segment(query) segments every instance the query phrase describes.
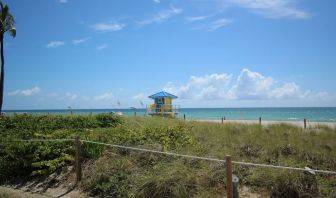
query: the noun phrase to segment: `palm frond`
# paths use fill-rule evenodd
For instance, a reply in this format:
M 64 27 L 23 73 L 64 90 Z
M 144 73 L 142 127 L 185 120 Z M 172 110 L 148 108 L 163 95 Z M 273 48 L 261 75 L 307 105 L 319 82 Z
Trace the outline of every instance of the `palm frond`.
M 9 12 L 8 12 L 6 17 L 4 21 L 3 22 L 5 31 L 9 31 L 10 29 L 14 27 L 15 21 L 13 15 Z
M 1 20 L 4 21 L 5 21 L 9 13 L 9 7 L 6 5 L 4 5 L 1 10 Z
M 14 26 L 15 22 L 14 17 L 11 13 L 10 14 L 9 7 L 0 0 L 0 9 L 1 7 L 0 14 L 0 30 L 1 34 L 3 34 L 8 31 L 9 32 L 11 36 L 15 37 L 16 33 L 16 30 Z
M 16 30 L 14 26 L 15 23 L 14 16 L 10 13 L 8 5 L 5 4 L 0 0 L 0 34 L 3 36 L 4 33 L 8 31 L 11 36 L 14 37 L 16 36 Z
M 12 28 L 8 30 L 11 36 L 14 37 L 16 36 L 16 31 L 15 27 L 12 27 Z

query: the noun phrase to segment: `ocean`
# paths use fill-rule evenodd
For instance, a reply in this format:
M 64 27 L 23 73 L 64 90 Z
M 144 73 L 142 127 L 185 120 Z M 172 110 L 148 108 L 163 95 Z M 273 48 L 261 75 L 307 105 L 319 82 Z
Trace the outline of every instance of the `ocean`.
M 223 117 L 228 120 L 257 120 L 262 116 L 262 120 L 277 121 L 302 121 L 305 117 L 308 121 L 321 122 L 336 122 L 336 107 L 292 107 L 288 108 L 181 108 L 178 117 L 182 119 L 185 114 L 186 119 L 209 120 L 219 120 Z M 73 114 L 85 115 L 102 113 L 115 112 L 122 112 L 126 116 L 134 116 L 134 110 L 130 109 L 73 109 Z M 50 114 L 70 114 L 70 109 L 61 109 L 59 110 L 8 110 L 3 112 L 9 115 L 17 113 L 18 114 L 24 113 L 41 115 Z M 145 109 L 137 109 L 136 113 L 138 117 L 139 116 L 145 116 Z

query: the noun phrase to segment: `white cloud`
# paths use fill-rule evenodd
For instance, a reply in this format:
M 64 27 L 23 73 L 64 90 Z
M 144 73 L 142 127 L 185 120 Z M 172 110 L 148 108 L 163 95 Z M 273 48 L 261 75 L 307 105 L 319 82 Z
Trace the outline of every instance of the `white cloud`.
M 275 82 L 273 78 L 264 76 L 259 73 L 255 72 L 253 72 L 247 69 L 243 69 L 237 79 L 236 84 L 232 86 L 228 93 L 230 97 L 230 98 L 241 99 L 257 99 L 264 98 L 266 94 L 267 96 L 271 90 L 271 89 Z
M 147 104 L 149 104 L 151 102 L 149 98 L 148 97 L 150 94 L 139 93 L 139 94 L 133 96 L 132 99 L 136 100 L 138 101 L 140 106 L 143 107 Z
M 290 83 L 286 83 L 283 85 L 274 89 L 270 94 L 271 94 L 270 97 L 284 99 L 299 98 L 303 97 L 309 93 L 310 92 L 301 93 L 301 91 L 299 87 L 296 83 L 292 82 Z
M 87 96 L 83 96 L 82 99 L 84 101 L 90 101 L 91 99 L 91 98 Z
M 220 19 L 213 21 L 208 24 L 205 24 L 200 26 L 196 28 L 193 29 L 206 29 L 208 31 L 214 31 L 218 29 L 228 25 L 232 23 L 232 21 L 228 19 L 223 18 L 221 19 Z
M 153 0 L 154 3 L 160 3 L 160 0 Z
M 68 3 L 68 0 L 59 0 L 60 3 Z
M 237 6 L 245 8 L 249 10 L 254 13 L 270 18 L 286 18 L 303 19 L 309 17 L 308 13 L 295 7 L 297 0 L 223 0 L 221 1 L 226 3 L 228 2 Z
M 231 77 L 232 76 L 227 74 L 223 73 L 225 74 L 215 74 L 207 75 L 199 77 L 195 76 L 191 76 L 187 84 L 180 86 L 176 86 L 174 83 L 170 82 L 165 85 L 163 89 L 164 90 L 168 92 L 170 92 L 179 96 L 180 98 L 185 99 L 209 99 L 220 98 L 224 97 L 225 93 L 225 89 L 230 81 Z
M 294 99 L 301 98 L 305 96 L 307 92 L 306 93 L 302 92 L 297 84 L 293 82 L 289 83 L 286 83 L 282 85 L 278 83 L 271 77 L 266 77 L 259 73 L 251 71 L 247 69 L 243 69 L 237 79 L 236 84 L 232 86 L 228 93 L 228 97 L 234 99 L 246 100 L 263 99 Z
M 65 98 L 64 96 L 65 99 L 74 100 L 78 98 L 78 95 L 77 94 L 73 94 L 73 93 L 68 92 L 66 93 L 65 94 Z
M 99 32 L 113 32 L 122 30 L 126 25 L 121 23 L 117 23 L 116 22 L 112 23 L 98 23 L 92 26 L 93 29 Z
M 92 39 L 90 37 L 86 37 L 86 38 L 75 39 L 71 42 L 75 45 L 80 44 L 85 42 L 89 40 L 90 39 Z
M 21 95 L 26 96 L 31 96 L 36 94 L 40 92 L 42 90 L 38 87 L 36 86 L 30 89 L 21 90 L 19 89 L 12 92 L 8 93 L 9 96 Z
M 65 45 L 65 42 L 63 41 L 51 41 L 45 46 L 48 48 L 55 48 Z
M 102 50 L 108 47 L 108 45 L 107 44 L 103 44 L 96 47 L 98 48 L 95 49 L 99 50 Z
M 142 21 L 138 22 L 138 25 L 141 26 L 148 25 L 154 23 L 158 24 L 163 22 L 178 14 L 182 13 L 182 9 L 179 9 L 174 7 L 170 7 L 170 9 L 160 11 L 160 12 L 150 18 L 147 19 Z
M 107 92 L 105 93 L 104 93 L 100 95 L 94 97 L 94 100 L 108 100 L 113 98 L 113 94 L 111 92 Z
M 79 98 L 77 94 L 69 92 L 63 93 L 62 94 L 53 92 L 54 93 L 50 93 L 46 95 L 48 97 L 52 99 L 55 99 L 59 101 L 68 100 L 66 101 L 71 100 L 75 100 Z
M 205 15 L 203 16 L 190 16 L 185 18 L 186 22 L 190 22 L 201 21 L 206 19 L 210 17 L 209 15 Z
M 325 104 L 323 103 L 332 101 L 332 105 L 328 105 L 331 106 L 335 106 L 336 96 L 336 94 L 331 94 L 327 92 L 319 92 L 315 94 L 314 94 L 309 91 L 308 90 L 306 94 L 306 98 L 310 99 L 314 101 L 318 101 L 319 104 Z
M 211 22 L 209 27 L 208 29 L 209 31 L 213 31 L 225 26 L 231 23 L 232 23 L 232 21 L 228 19 L 223 19 L 225 18 L 214 21 L 212 23 Z
M 237 78 L 235 82 L 231 82 L 232 76 L 231 74 L 214 74 L 197 77 L 191 76 L 189 80 L 186 84 L 179 86 L 171 82 L 168 82 L 163 89 L 176 95 L 183 99 L 208 100 L 226 99 L 227 100 L 250 100 L 293 99 L 300 99 L 313 95 L 308 91 L 302 91 L 298 85 L 293 82 L 280 84 L 271 77 L 268 77 L 256 72 L 251 71 L 247 69 L 243 69 Z
M 143 100 L 149 97 L 147 96 L 149 95 L 147 95 L 143 93 L 139 93 L 139 94 L 133 96 L 132 98 L 136 100 Z

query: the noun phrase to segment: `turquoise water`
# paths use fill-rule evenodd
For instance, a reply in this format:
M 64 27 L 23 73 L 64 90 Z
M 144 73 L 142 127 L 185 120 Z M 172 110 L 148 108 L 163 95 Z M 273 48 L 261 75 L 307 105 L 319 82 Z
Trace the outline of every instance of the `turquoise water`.
M 298 108 L 184 108 L 180 109 L 180 113 L 178 115 L 179 118 L 183 118 L 184 113 L 187 119 L 220 120 L 223 116 L 228 120 L 258 120 L 261 116 L 263 120 L 278 121 L 300 121 L 305 118 L 310 121 L 329 122 L 336 122 L 336 107 L 302 107 Z M 112 112 L 121 112 L 127 116 L 134 116 L 134 111 L 131 109 L 77 109 L 72 111 L 75 114 L 79 114 L 83 115 Z M 3 111 L 7 114 L 22 113 L 37 114 L 41 115 L 46 114 L 70 114 L 70 110 L 12 110 L 10 111 Z M 145 112 L 145 109 L 137 109 L 137 116 L 144 116 Z

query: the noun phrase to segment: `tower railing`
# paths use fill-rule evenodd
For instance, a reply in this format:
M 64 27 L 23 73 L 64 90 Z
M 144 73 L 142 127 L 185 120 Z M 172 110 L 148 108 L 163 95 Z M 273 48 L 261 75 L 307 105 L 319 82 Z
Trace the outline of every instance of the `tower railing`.
M 163 115 L 172 114 L 174 115 L 179 113 L 180 105 L 169 105 L 165 104 L 159 105 L 154 104 L 150 105 L 146 105 L 146 114 L 151 115 Z

